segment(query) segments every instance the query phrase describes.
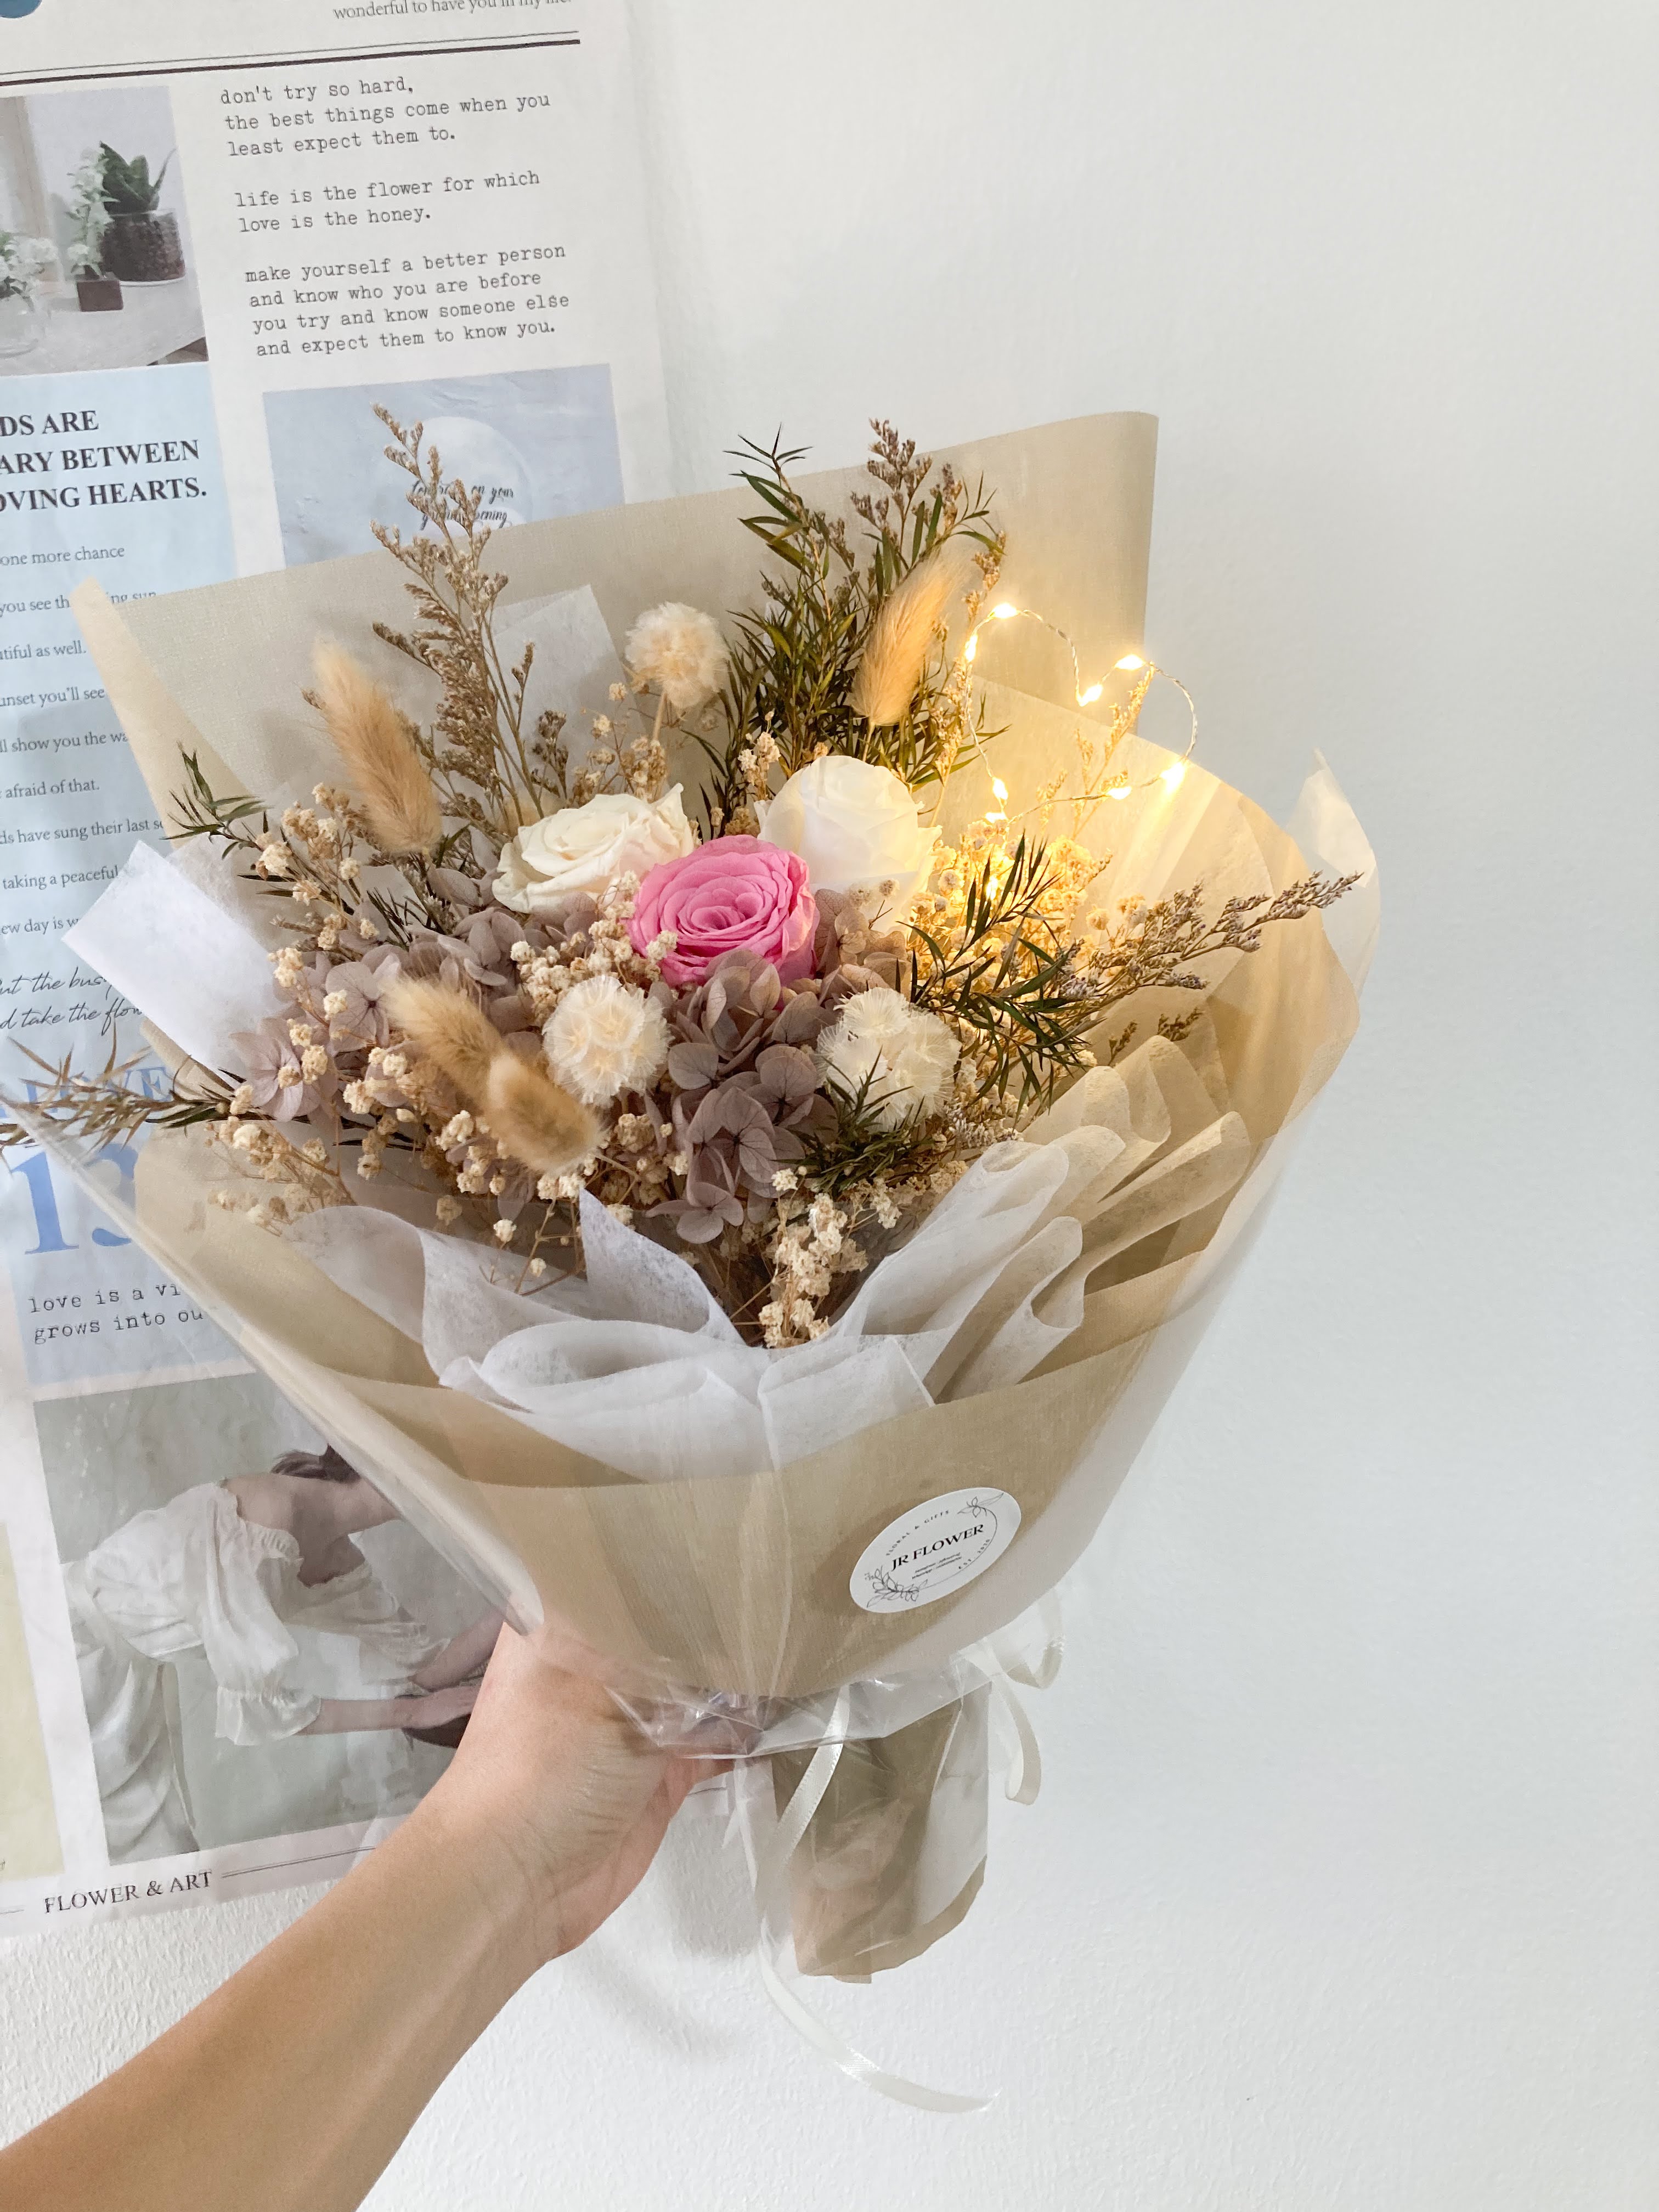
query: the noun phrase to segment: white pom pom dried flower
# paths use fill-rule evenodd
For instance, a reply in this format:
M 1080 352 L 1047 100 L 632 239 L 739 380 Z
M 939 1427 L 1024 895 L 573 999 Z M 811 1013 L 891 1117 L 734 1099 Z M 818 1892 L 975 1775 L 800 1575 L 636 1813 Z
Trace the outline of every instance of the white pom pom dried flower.
M 623 651 L 629 666 L 637 683 L 658 687 L 675 713 L 684 714 L 697 708 L 724 687 L 728 672 L 728 650 L 717 624 L 708 615 L 683 603 L 667 602 L 648 610 L 638 618 L 629 633 Z
M 550 1061 L 560 1079 L 589 1105 L 606 1105 L 622 1091 L 641 1091 L 653 1082 L 666 1064 L 670 1042 L 665 1018 L 659 1006 L 611 974 L 601 974 L 580 981 L 565 994 L 542 1031 Z
M 884 1127 L 895 1128 L 914 1112 L 927 1113 L 939 1103 L 954 1073 L 960 1049 L 955 1036 L 942 1019 L 913 1005 L 896 991 L 884 986 L 868 988 L 846 1001 L 836 1023 L 817 1040 L 817 1058 L 825 1078 L 853 1097 L 863 1091 L 866 1104 Z

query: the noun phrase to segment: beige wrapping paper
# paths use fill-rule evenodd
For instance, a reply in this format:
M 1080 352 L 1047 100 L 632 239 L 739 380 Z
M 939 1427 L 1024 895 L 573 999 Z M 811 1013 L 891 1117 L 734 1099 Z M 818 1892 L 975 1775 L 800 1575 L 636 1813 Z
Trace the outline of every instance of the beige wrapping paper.
M 1181 1047 L 1197 1123 L 1236 1115 L 1224 1180 L 1188 1161 L 1157 1203 L 1139 1189 L 1089 1280 L 1082 1323 L 1030 1378 L 910 1413 L 787 1466 L 687 1481 L 636 1482 L 559 1445 L 488 1403 L 439 1385 L 419 1344 L 349 1297 L 296 1249 L 209 1201 L 228 1165 L 196 1132 L 155 1137 L 142 1151 L 130 1229 L 340 1448 L 393 1496 L 411 1521 L 524 1620 L 556 1611 L 607 1656 L 630 1700 L 715 1692 L 775 1715 L 869 1677 L 944 1683 L 878 1741 L 850 1744 L 793 1869 L 796 1950 L 805 1970 L 861 1977 L 916 1954 L 968 1910 L 982 1871 L 986 1759 L 983 1696 L 950 1688 L 954 1656 L 1013 1621 L 1056 1583 L 1092 1536 L 1256 1225 L 1294 1120 L 1325 1081 L 1356 1026 L 1355 994 L 1317 918 L 1268 931 L 1260 952 L 1233 961 L 1205 1000 L 1208 1018 Z M 399 619 L 398 574 L 374 556 L 115 609 L 86 586 L 75 605 L 163 815 L 182 749 L 215 757 L 232 787 L 295 790 L 326 771 L 297 696 L 319 628 L 362 643 L 373 618 Z M 1066 626 L 1103 668 L 1139 640 L 1150 502 L 1152 423 L 1120 416 L 1014 434 L 951 456 L 963 473 L 984 472 L 1011 535 L 1008 590 Z M 750 495 L 744 491 L 521 527 L 496 542 L 514 598 L 591 582 L 615 632 L 653 599 L 673 595 L 722 610 L 752 599 L 756 545 L 737 526 Z M 1022 1510 L 1018 1538 L 989 1570 L 942 1601 L 906 1613 L 860 1611 L 848 1582 L 863 1548 L 908 1507 L 975 1484 L 1011 1492 Z M 1252 805 L 1194 768 L 1179 796 L 1108 873 L 1118 890 L 1186 886 L 1205 854 L 1252 884 L 1279 889 L 1308 872 L 1294 842 Z M 1011 691 L 1039 752 L 1054 710 Z M 1168 757 L 1129 739 L 1138 779 Z M 858 480 L 850 471 L 814 486 L 829 499 Z
M 179 753 L 196 751 L 213 787 L 267 797 L 300 793 L 337 775 L 337 764 L 302 699 L 318 636 L 337 636 L 418 713 L 435 696 L 429 678 L 371 634 L 375 618 L 401 628 L 409 619 L 399 571 L 379 551 L 113 607 L 96 585 L 82 584 L 70 601 L 165 824 L 169 795 L 179 787 Z M 1124 689 L 1111 664 L 1142 641 L 1152 491 L 1156 418 L 1124 414 L 1089 416 L 939 452 L 971 486 L 982 478 L 1011 543 L 999 590 L 1023 606 L 1040 609 L 1075 639 L 1084 663 L 1109 686 L 1091 715 L 1104 720 Z M 744 484 L 727 490 L 519 526 L 495 538 L 489 558 L 509 579 L 501 606 L 588 585 L 618 643 L 645 606 L 669 599 L 723 613 L 754 604 L 763 548 L 740 522 L 758 503 Z M 1069 697 L 1064 651 L 1032 625 L 1012 624 L 985 643 L 986 672 L 1034 696 Z M 870 478 L 858 467 L 801 477 L 801 490 L 834 512 Z

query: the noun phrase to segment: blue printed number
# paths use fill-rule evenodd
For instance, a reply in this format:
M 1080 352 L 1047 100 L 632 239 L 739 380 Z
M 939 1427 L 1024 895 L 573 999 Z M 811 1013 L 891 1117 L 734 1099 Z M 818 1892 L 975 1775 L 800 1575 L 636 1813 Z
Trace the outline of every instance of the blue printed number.
M 22 1177 L 28 1189 L 38 1241 L 25 1256 L 34 1256 L 76 1249 L 78 1245 L 64 1237 L 47 1156 L 38 1152 L 16 1166 L 8 1159 L 7 1165 Z M 125 1182 L 131 1182 L 137 1157 L 131 1146 L 118 1144 L 108 1146 L 94 1157 L 114 1160 Z M 127 1245 L 131 1240 L 100 1226 L 92 1230 L 93 1243 L 104 1247 Z M 0 12 L 4 12 L 7 0 L 0 0 Z
M 125 1144 L 115 1143 L 106 1146 L 94 1157 L 93 1165 L 106 1159 L 114 1163 L 119 1171 L 121 1181 L 126 1193 L 131 1194 L 136 1170 L 137 1154 L 133 1147 Z M 92 1242 L 104 1247 L 120 1246 L 130 1243 L 131 1240 L 102 1226 L 94 1226 L 92 1231 Z

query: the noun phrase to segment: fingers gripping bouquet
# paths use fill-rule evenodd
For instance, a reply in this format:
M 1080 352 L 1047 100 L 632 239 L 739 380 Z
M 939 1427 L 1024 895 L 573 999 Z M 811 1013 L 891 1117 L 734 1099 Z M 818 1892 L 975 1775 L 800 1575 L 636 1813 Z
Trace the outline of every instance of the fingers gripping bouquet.
M 1091 1534 L 1245 1243 L 1292 1128 L 1352 1033 L 1375 884 L 1369 852 L 1328 774 L 1310 784 L 1296 842 L 1241 796 L 1138 733 L 1153 670 L 1128 650 L 1094 681 L 1064 631 L 1015 618 L 1004 562 L 1052 574 L 1088 500 L 1086 424 L 997 443 L 1023 489 L 1009 511 L 878 424 L 866 475 L 841 512 L 775 447 L 745 451 L 739 497 L 516 530 L 492 552 L 472 494 L 387 416 L 418 526 L 379 532 L 414 596 L 411 629 L 372 621 L 387 571 L 353 562 L 268 579 L 117 615 L 83 593 L 82 620 L 175 839 L 170 860 L 144 848 L 70 940 L 141 1009 L 168 1082 L 52 1070 L 27 1129 L 82 1158 L 148 1123 L 131 1224 L 336 1443 L 522 1618 L 554 1610 L 580 1629 L 653 1731 L 773 1763 L 800 1966 L 857 1978 L 916 1954 L 969 1909 L 984 1864 L 988 1688 L 1011 1662 L 1004 1632 L 1049 1590 Z M 309 609 L 362 619 L 344 642 L 307 635 L 309 728 L 240 704 L 250 630 L 291 668 Z M 748 609 L 720 620 L 662 586 L 691 575 Z

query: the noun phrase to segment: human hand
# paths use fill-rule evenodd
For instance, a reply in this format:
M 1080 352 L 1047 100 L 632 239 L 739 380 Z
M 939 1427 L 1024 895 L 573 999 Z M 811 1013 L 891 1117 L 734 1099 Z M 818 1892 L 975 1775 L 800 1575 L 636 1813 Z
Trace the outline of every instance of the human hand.
M 404 1699 L 405 1711 L 403 1724 L 406 1729 L 431 1731 L 470 1715 L 482 1686 L 477 1681 L 467 1681 Z
M 668 1757 L 651 1747 L 586 1668 L 593 1656 L 563 1632 L 547 1626 L 524 1637 L 503 1627 L 456 1756 L 414 1819 L 443 1824 L 492 1889 L 492 1900 L 536 1966 L 582 1942 L 633 1890 L 653 1857 L 673 1814 L 707 1763 Z M 444 1691 L 422 1701 L 428 1705 L 461 1693 Z

